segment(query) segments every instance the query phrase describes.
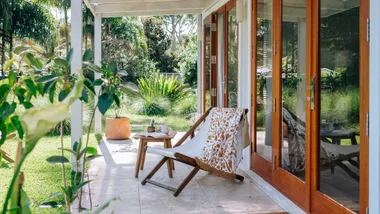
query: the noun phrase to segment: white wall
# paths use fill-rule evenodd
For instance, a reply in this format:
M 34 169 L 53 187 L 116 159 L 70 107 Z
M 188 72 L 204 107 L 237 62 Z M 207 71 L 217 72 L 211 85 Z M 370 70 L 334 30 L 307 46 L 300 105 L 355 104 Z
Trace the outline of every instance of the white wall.
M 239 23 L 239 54 L 238 77 L 238 108 L 248 108 L 250 111 L 251 95 L 251 50 L 251 16 L 252 0 L 244 0 L 245 17 L 244 22 Z M 243 152 L 243 160 L 242 164 L 246 166 L 244 167 L 250 168 L 250 148 L 246 148 Z
M 371 0 L 370 3 L 370 64 L 370 121 L 369 129 L 370 127 L 369 138 L 369 213 L 371 214 L 380 213 L 380 134 L 379 130 L 380 124 L 380 94 L 379 96 L 380 88 L 380 19 L 380 0 Z

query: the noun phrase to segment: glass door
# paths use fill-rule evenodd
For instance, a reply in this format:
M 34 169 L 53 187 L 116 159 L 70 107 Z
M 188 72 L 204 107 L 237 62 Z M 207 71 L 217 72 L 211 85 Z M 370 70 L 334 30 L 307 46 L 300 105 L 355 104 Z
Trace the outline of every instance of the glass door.
M 225 95 L 226 103 L 226 107 L 231 108 L 237 108 L 238 104 L 238 46 L 238 25 L 236 17 L 236 8 L 234 3 L 232 9 L 227 8 L 227 43 L 228 41 L 227 48 L 227 65 L 226 82 Z
M 333 4 L 328 0 L 319 0 L 319 64 L 316 74 L 319 83 L 317 86 L 316 121 L 318 129 L 317 131 L 319 140 L 315 143 L 318 150 L 316 161 L 318 171 L 314 175 L 316 181 L 315 190 L 316 202 L 325 206 L 313 206 L 317 212 L 322 212 L 328 209 L 341 213 L 365 213 L 366 193 L 368 184 L 367 173 L 367 165 L 362 165 L 368 162 L 368 146 L 366 129 L 368 108 L 368 59 L 368 44 L 365 32 L 361 26 L 366 26 L 366 18 L 368 11 L 366 1 L 354 0 L 345 1 L 338 5 Z
M 207 17 L 204 21 L 204 48 L 203 52 L 204 52 L 203 83 L 203 107 L 202 105 L 203 112 L 207 111 L 212 105 L 211 106 L 212 98 L 211 100 L 212 91 L 211 93 L 212 88 L 211 81 L 212 81 L 211 72 L 211 25 L 211 18 L 210 16 L 208 20 Z
M 273 152 L 272 146 L 273 138 L 273 128 L 272 124 L 273 118 L 273 67 L 273 32 L 274 28 L 273 17 L 273 6 L 274 0 L 253 0 L 252 23 L 252 30 L 253 28 L 252 42 L 256 48 L 255 47 L 252 59 L 252 64 L 253 68 L 252 73 L 252 90 L 256 94 L 252 94 L 253 112 L 255 124 L 252 131 L 253 141 L 254 143 L 251 164 L 253 170 L 270 183 L 272 180 L 272 176 L 273 166 L 272 162 Z

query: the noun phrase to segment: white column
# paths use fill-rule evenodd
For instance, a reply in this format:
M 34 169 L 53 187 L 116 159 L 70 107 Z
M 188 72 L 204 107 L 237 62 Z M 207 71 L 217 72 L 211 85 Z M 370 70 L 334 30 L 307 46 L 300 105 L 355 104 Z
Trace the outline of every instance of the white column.
M 101 33 L 102 27 L 101 29 L 102 22 L 102 18 L 100 14 L 95 15 L 94 32 L 94 49 L 95 57 L 94 61 L 96 65 L 101 66 L 102 54 L 102 37 L 101 39 L 102 31 Z M 96 108 L 95 119 L 95 133 L 98 134 L 102 133 L 102 116 L 99 110 L 97 109 Z M 95 105 L 97 105 L 100 87 L 96 85 L 95 90 L 98 96 L 95 96 Z M 101 74 L 95 73 L 95 79 L 99 79 L 101 78 Z
M 371 0 L 370 3 L 370 114 L 369 118 L 370 122 L 369 127 L 369 193 L 369 213 L 380 213 L 380 140 L 380 134 L 379 130 L 380 124 L 380 98 L 379 94 L 380 90 L 380 29 L 380 0 Z
M 71 73 L 75 73 L 79 72 L 82 68 L 82 46 L 83 42 L 82 40 L 83 36 L 82 11 L 82 0 L 71 0 L 71 45 L 73 49 L 73 55 L 71 65 Z M 72 105 L 71 112 L 71 142 L 73 146 L 75 142 L 79 142 L 82 138 L 83 132 L 83 115 L 82 117 L 83 110 L 82 103 L 79 99 Z M 71 162 L 75 161 L 75 156 L 71 155 Z M 72 163 L 72 169 L 74 170 L 77 168 Z M 78 168 L 81 170 L 81 167 Z
M 197 32 L 197 42 L 198 40 L 197 47 L 197 85 L 198 103 L 198 115 L 202 115 L 203 98 L 204 94 L 203 93 L 203 73 L 203 29 L 203 23 L 202 14 L 198 14 L 197 17 L 197 27 L 198 25 Z
M 243 21 L 239 23 L 238 53 L 238 108 L 244 108 L 248 109 L 251 111 L 250 107 L 251 103 L 251 43 L 251 4 L 252 0 L 244 0 L 244 5 L 243 10 L 246 15 Z M 251 149 L 249 147 L 243 150 L 243 160 L 240 166 L 250 170 L 250 153 Z

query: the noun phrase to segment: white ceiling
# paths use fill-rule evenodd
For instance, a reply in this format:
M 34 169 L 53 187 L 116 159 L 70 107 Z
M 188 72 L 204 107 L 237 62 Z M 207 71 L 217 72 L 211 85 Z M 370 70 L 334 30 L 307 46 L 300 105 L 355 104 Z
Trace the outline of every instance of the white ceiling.
M 100 14 L 104 17 L 138 16 L 166 15 L 187 14 L 197 14 L 201 13 L 211 5 L 216 0 L 84 0 L 84 1 L 94 14 Z

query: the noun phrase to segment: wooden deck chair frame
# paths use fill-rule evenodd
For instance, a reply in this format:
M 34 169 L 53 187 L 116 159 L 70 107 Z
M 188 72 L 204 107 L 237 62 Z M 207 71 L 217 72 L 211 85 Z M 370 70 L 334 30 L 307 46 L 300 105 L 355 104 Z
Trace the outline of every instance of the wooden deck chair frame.
M 10 163 L 14 163 L 15 161 L 11 158 L 10 158 L 9 154 L 8 154 L 4 151 L 0 149 L 0 153 L 2 154 L 3 159 L 9 162 Z
M 143 185 L 149 183 L 154 185 L 174 192 L 173 196 L 177 197 L 200 170 L 205 170 L 200 168 L 194 159 L 180 153 L 174 153 L 175 158 L 165 157 L 161 159 L 161 160 L 153 169 L 144 179 L 141 183 Z M 176 188 L 162 184 L 152 180 L 151 179 L 160 168 L 169 160 L 172 160 L 180 162 L 190 166 L 194 167 L 192 171 L 188 175 L 182 183 Z M 202 115 L 190 129 L 173 147 L 177 147 L 183 144 L 188 137 L 193 138 L 195 130 L 205 121 L 210 112 L 212 108 L 210 108 Z M 240 181 L 244 180 L 243 176 L 236 174 L 236 179 Z M 249 111 L 245 110 L 245 114 Z

